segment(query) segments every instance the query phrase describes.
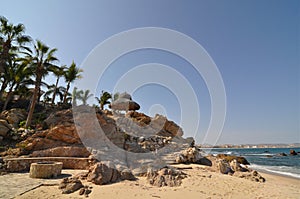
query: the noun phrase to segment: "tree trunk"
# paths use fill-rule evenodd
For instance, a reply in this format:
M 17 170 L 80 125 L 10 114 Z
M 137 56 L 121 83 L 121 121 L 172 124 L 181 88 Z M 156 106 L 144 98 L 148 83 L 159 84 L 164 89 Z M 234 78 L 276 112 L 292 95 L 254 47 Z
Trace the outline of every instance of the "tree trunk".
M 13 91 L 14 84 L 12 85 L 11 86 L 8 93 L 3 107 L 3 111 L 6 110 L 7 106 L 11 99 L 13 93 L 12 89 Z
M 65 104 L 67 101 L 67 97 L 68 91 L 70 87 L 70 82 L 68 82 L 66 90 L 64 96 L 63 103 Z
M 4 79 L 0 90 L 0 101 L 2 99 L 3 95 L 4 92 L 7 86 L 8 82 L 7 83 L 6 79 Z
M 25 126 L 25 128 L 28 128 L 31 124 L 31 122 L 33 114 L 37 100 L 39 92 L 41 81 L 41 77 L 43 77 L 39 74 L 37 74 L 36 82 L 33 97 L 32 95 L 32 100 L 31 102 L 29 111 Z
M 59 81 L 59 76 L 56 81 L 56 82 L 53 95 L 52 97 L 51 104 L 52 106 L 54 104 L 56 96 L 56 92 Z

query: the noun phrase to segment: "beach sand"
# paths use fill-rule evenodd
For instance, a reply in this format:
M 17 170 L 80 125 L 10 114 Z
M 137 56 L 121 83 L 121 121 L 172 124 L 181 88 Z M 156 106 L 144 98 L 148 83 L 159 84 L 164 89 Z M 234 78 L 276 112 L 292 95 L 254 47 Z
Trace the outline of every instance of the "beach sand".
M 207 167 L 196 165 L 181 165 L 182 168 L 189 168 L 183 170 L 188 176 L 188 178 L 184 179 L 181 186 L 177 187 L 154 187 L 148 184 L 145 177 L 140 177 L 135 181 L 125 181 L 113 184 L 100 186 L 84 181 L 82 184 L 92 186 L 92 191 L 89 195 L 89 198 L 122 198 L 126 199 L 139 198 L 147 199 L 160 198 L 172 199 L 181 198 L 285 198 L 300 198 L 300 180 L 271 174 L 261 173 L 266 180 L 266 183 L 260 183 L 228 175 L 225 175 L 210 171 Z M 46 198 L 85 198 L 85 196 L 80 196 L 78 191 L 71 194 L 62 194 L 57 185 L 53 185 L 53 181 L 48 180 L 52 185 L 47 187 L 47 182 L 44 182 L 45 185 L 36 188 L 16 197 L 17 199 Z M 69 172 L 64 169 L 64 173 Z

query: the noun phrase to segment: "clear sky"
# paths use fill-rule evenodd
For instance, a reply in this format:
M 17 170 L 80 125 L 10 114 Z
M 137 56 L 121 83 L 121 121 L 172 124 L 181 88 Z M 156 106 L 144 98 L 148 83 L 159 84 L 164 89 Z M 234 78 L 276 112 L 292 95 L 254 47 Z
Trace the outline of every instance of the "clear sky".
M 126 1 L 68 0 L 34 1 L 36 0 L 18 1 L 12 0 L 8 1 L 0 0 L 0 13 L 14 23 L 23 23 L 26 27 L 26 33 L 36 39 L 40 39 L 51 47 L 58 48 L 57 56 L 62 64 L 70 64 L 73 60 L 80 66 L 89 53 L 101 42 L 113 35 L 133 28 L 152 27 L 161 27 L 175 30 L 184 33 L 202 45 L 214 61 L 218 68 L 223 79 L 227 98 L 227 113 L 224 128 L 218 143 L 289 143 L 300 142 L 300 1 L 295 0 L 249 1 L 213 1 L 154 1 L 130 0 Z M 195 137 L 198 143 L 201 143 L 209 124 L 211 113 L 210 95 L 203 80 L 184 59 L 167 52 L 151 49 L 128 53 L 112 63 L 106 74 L 98 83 L 98 92 L 103 89 L 111 92 L 116 82 L 125 73 L 134 66 L 150 63 L 161 63 L 172 67 L 185 77 L 193 87 L 197 97 L 201 113 L 199 128 Z M 133 97 L 142 107 L 141 111 L 152 115 L 157 111 L 165 112 L 168 117 L 180 124 L 181 117 L 180 102 L 172 91 L 166 87 L 154 84 L 142 86 L 133 93 Z M 187 123 L 183 128 L 187 136 L 194 135 L 193 131 Z M 191 124 L 196 122 L 192 114 L 189 119 Z M 164 78 L 172 80 L 173 76 L 166 74 Z

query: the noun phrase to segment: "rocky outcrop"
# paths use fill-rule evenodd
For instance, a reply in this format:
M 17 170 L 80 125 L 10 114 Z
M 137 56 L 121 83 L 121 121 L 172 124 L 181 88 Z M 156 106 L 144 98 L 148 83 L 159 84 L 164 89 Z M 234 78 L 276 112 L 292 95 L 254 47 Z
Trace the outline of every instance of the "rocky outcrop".
M 247 160 L 247 159 L 241 156 L 237 156 L 224 154 L 218 154 L 217 157 L 219 159 L 223 159 L 227 161 L 228 162 L 230 162 L 235 159 L 235 161 L 236 159 L 238 163 L 246 165 L 250 165 L 250 164 Z
M 159 187 L 167 186 L 171 187 L 180 186 L 182 182 L 182 179 L 186 178 L 187 176 L 186 174 L 179 170 L 174 169 L 170 168 L 163 168 L 155 172 L 153 169 L 148 169 L 147 173 L 146 174 L 147 180 L 151 185 Z
M 120 124 L 124 129 L 125 132 L 129 132 L 132 130 L 125 128 L 129 126 L 129 127 L 134 128 L 135 124 L 141 127 L 145 127 L 147 128 L 142 128 L 143 131 L 148 132 L 145 134 L 152 135 L 158 135 L 166 137 L 170 137 L 181 136 L 183 135 L 183 131 L 182 128 L 172 121 L 167 120 L 167 118 L 161 115 L 157 114 L 156 114 L 154 118 L 150 118 L 150 117 L 142 113 L 134 112 L 128 112 L 125 118 L 131 119 L 127 121 L 119 121 L 118 124 Z M 128 122 L 130 122 L 130 125 L 128 125 Z M 123 127 L 123 124 L 126 123 Z M 134 131 L 136 129 L 132 129 Z

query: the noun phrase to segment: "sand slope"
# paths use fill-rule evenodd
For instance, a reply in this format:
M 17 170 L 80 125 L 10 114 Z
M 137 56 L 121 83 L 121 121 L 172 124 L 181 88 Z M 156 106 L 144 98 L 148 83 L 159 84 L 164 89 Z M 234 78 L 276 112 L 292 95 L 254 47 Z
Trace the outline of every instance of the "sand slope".
M 118 183 L 109 185 L 101 186 L 94 185 L 88 182 L 84 182 L 85 185 L 93 186 L 92 191 L 88 198 L 122 198 L 126 199 L 139 198 L 147 199 L 148 198 L 164 198 L 168 199 L 187 198 L 263 198 L 300 198 L 300 180 L 267 174 L 262 174 L 266 179 L 266 183 L 259 183 L 248 180 L 209 171 L 204 167 L 193 165 L 193 169 L 185 169 L 184 172 L 188 173 L 188 178 L 184 179 L 182 185 L 179 187 L 162 187 L 164 188 L 153 187 L 147 184 L 145 177 L 139 177 L 137 181 L 125 181 Z M 41 186 L 24 194 L 16 197 L 20 199 L 31 198 L 86 198 L 83 196 L 79 196 L 78 191 L 68 195 L 63 195 L 57 186 Z

